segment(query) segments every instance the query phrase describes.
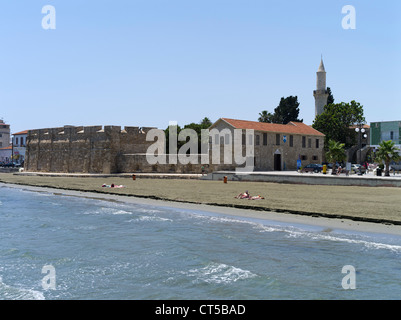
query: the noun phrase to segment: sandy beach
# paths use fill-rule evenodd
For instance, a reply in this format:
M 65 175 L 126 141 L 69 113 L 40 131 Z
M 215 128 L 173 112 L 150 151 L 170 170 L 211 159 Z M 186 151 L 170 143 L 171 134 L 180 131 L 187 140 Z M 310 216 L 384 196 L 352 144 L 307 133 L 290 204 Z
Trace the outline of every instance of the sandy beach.
M 252 182 L 231 182 L 224 184 L 219 181 L 209 181 L 178 179 L 133 179 L 115 177 L 105 178 L 95 178 L 24 176 L 9 174 L 0 174 L 0 180 L 5 186 L 21 188 L 37 191 L 43 191 L 58 194 L 132 203 L 139 203 L 159 206 L 206 211 L 214 213 L 247 218 L 268 220 L 283 223 L 313 226 L 329 232 L 336 229 L 393 234 L 401 235 L 401 190 L 397 188 L 382 188 L 298 185 Z M 247 190 L 252 195 L 261 195 L 266 199 L 258 200 L 234 199 L 236 195 Z M 102 187 L 103 184 L 125 186 L 122 188 L 110 188 Z

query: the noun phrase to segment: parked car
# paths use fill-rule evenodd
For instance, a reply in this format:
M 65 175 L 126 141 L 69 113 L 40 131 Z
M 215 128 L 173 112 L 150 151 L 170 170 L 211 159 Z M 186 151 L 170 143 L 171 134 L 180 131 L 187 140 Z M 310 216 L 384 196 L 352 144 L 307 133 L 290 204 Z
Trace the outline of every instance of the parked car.
M 327 166 L 327 169 L 332 169 L 333 167 L 333 163 L 324 163 L 322 164 Z M 337 161 L 336 166 L 337 169 L 340 165 Z
M 309 164 L 307 165 L 303 168 L 303 172 L 313 172 L 317 173 L 322 171 L 323 170 L 323 166 L 320 164 Z
M 362 172 L 364 174 L 366 171 L 366 167 L 364 166 L 359 165 L 361 164 L 352 164 L 351 167 L 351 172 L 355 173 L 359 173 Z
M 13 167 L 14 165 L 14 163 L 10 162 L 6 163 L 5 162 L 2 166 L 6 168 L 9 167 Z
M 394 162 L 390 163 L 390 171 L 396 170 L 394 171 L 400 171 L 401 169 L 401 163 L 397 163 Z
M 15 163 L 16 162 L 12 163 L 14 162 L 8 162 L 10 163 L 6 163 L 1 166 L 6 167 L 21 167 L 21 164 Z

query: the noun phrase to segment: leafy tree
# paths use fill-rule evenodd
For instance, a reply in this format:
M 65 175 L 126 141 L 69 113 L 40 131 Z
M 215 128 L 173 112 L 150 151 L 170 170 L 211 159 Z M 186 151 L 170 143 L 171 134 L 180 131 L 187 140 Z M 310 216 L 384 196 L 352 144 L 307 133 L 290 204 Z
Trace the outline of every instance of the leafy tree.
M 200 125 L 202 129 L 206 129 L 210 127 L 212 124 L 211 120 L 207 117 L 205 117 L 200 123 Z
M 164 130 L 165 136 L 165 148 L 166 154 L 168 154 L 170 153 L 169 149 L 170 141 L 170 126 Z M 185 142 L 179 141 L 177 141 L 177 153 L 180 148 Z M 178 124 L 176 127 L 177 135 L 178 138 L 178 135 L 182 129 Z M 173 125 L 172 128 L 173 130 Z
M 298 119 L 299 113 L 299 104 L 297 96 L 290 96 L 286 98 L 282 97 L 278 106 L 274 110 L 273 114 L 265 110 L 259 113 L 259 117 L 258 122 L 265 122 L 281 124 L 286 124 L 290 122 L 290 121 L 303 122 L 303 119 Z
M 332 104 L 334 104 L 334 100 L 335 101 L 330 87 L 327 87 L 327 91 L 329 95 L 328 97 L 327 104 L 327 105 Z
M 395 144 L 396 143 L 391 140 L 387 141 L 383 141 L 379 144 L 379 148 L 376 153 L 376 159 L 380 161 L 384 161 L 386 166 L 385 175 L 386 176 L 390 176 L 389 169 L 391 160 L 392 161 L 400 161 L 401 157 L 399 154 L 400 150 L 396 147 L 395 148 Z
M 197 136 L 196 138 L 198 141 L 198 152 L 201 153 L 201 130 L 204 129 L 208 129 L 212 124 L 211 120 L 206 117 L 203 119 L 198 123 L 192 123 L 185 125 L 182 129 L 181 127 L 177 125 L 177 138 L 183 128 L 184 129 L 192 129 L 196 132 Z M 166 138 L 166 153 L 169 153 L 169 135 L 170 137 L 169 131 L 169 127 L 165 130 L 164 130 Z M 186 141 L 177 141 L 177 151 L 181 150 L 180 149 L 185 143 L 189 141 L 190 137 L 189 138 L 188 136 Z
M 325 141 L 325 145 L 327 148 L 329 140 L 334 140 L 343 143 L 348 147 L 355 145 L 356 141 L 355 132 L 349 128 L 355 124 L 362 124 L 366 123 L 363 113 L 363 106 L 354 100 L 349 103 L 330 104 L 325 106 L 323 113 L 317 116 L 316 117 L 312 126 L 315 129 L 325 134 L 326 136 Z
M 332 172 L 333 175 L 335 173 L 336 163 L 339 162 L 343 162 L 346 158 L 346 156 L 344 148 L 345 144 L 337 142 L 338 141 L 333 140 L 329 140 L 328 143 L 328 150 L 326 153 L 326 159 L 329 163 L 333 163 Z

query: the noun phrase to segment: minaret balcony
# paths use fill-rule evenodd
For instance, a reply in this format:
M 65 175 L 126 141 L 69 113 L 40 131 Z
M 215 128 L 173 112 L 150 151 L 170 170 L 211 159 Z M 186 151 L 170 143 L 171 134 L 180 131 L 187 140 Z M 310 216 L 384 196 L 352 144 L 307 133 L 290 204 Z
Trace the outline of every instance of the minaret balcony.
M 313 93 L 314 95 L 319 94 L 328 94 L 328 91 L 326 90 L 314 90 Z

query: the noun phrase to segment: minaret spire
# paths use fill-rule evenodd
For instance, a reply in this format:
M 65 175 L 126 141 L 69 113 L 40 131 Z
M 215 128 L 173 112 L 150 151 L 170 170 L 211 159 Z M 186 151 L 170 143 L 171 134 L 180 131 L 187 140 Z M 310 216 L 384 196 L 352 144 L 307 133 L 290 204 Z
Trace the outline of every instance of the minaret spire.
M 326 86 L 326 73 L 323 61 L 323 57 L 321 54 L 321 61 L 317 72 L 317 76 L 316 89 L 313 93 L 315 100 L 315 116 L 319 115 L 323 112 L 324 106 L 328 104 L 327 103 L 328 94 Z
M 318 70 L 318 72 L 325 72 L 325 69 L 323 61 L 323 57 L 321 55 L 321 60 Z

